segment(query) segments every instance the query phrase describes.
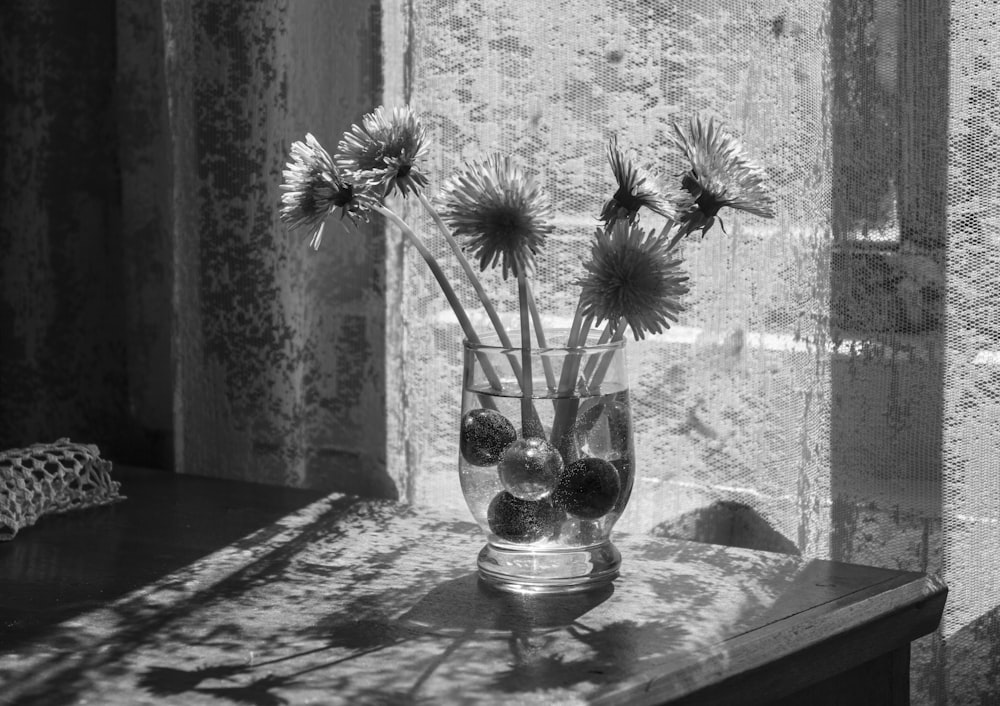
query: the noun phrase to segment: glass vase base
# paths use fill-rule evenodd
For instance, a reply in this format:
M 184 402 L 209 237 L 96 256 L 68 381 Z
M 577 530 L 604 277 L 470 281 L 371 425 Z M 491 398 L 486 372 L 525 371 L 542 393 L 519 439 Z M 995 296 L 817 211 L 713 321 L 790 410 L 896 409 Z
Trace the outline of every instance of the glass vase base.
M 480 578 L 488 585 L 498 590 L 523 594 L 552 594 L 582 592 L 604 586 L 618 577 L 621 560 L 620 552 L 609 540 L 599 544 L 585 547 L 541 549 L 537 548 L 518 548 L 487 543 L 479 553 L 478 564 Z

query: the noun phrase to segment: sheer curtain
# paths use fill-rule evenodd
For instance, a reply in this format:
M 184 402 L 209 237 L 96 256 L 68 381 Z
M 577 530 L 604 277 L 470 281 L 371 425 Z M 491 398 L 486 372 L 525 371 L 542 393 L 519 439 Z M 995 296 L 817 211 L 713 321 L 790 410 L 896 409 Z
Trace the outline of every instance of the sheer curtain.
M 187 472 L 390 497 L 465 510 L 455 474 L 460 334 L 422 260 L 379 222 L 353 233 L 331 227 L 318 253 L 285 232 L 277 217 L 278 183 L 289 144 L 311 130 L 327 147 L 374 105 L 410 102 L 422 113 L 433 143 L 427 167 L 436 186 L 461 162 L 500 149 L 536 173 L 558 208 L 557 229 L 541 255 L 538 297 L 550 326 L 564 322 L 574 304 L 567 282 L 576 277 L 601 205 L 612 192 L 604 148 L 611 135 L 669 173 L 662 137 L 670 121 L 701 111 L 725 120 L 767 168 L 779 208 L 773 222 L 737 215 L 683 249 L 693 281 L 683 321 L 666 334 L 629 346 L 640 476 L 622 530 L 746 544 L 775 550 L 941 574 L 952 588 L 942 628 L 917 646 L 912 665 L 915 704 L 993 704 L 999 699 L 1000 517 L 1000 321 L 996 224 L 1000 207 L 997 7 L 986 0 L 694 0 L 677 2 L 475 0 L 107 1 L 69 15 L 45 0 L 25 1 L 0 8 L 4 126 L 3 276 L 0 312 L 0 420 L 6 446 L 67 436 L 100 443 L 114 460 L 157 458 L 150 447 L 172 439 L 174 468 Z M 487 284 L 508 316 L 517 308 L 511 287 L 495 279 Z M 746 520 L 747 532 L 722 531 Z
M 538 298 L 554 325 L 573 308 L 566 284 L 577 275 L 602 201 L 613 191 L 602 148 L 613 134 L 657 167 L 672 170 L 662 142 L 670 121 L 705 111 L 726 120 L 768 169 L 779 207 L 774 222 L 733 215 L 725 227 L 684 246 L 693 284 L 683 322 L 666 334 L 630 346 L 639 479 L 622 529 L 698 538 L 720 537 L 710 525 L 755 518 L 749 535 L 727 540 L 818 557 L 943 574 L 952 589 L 941 631 L 917 645 L 913 659 L 915 703 L 992 703 L 999 699 L 996 608 L 1000 602 L 1000 506 L 997 306 L 995 302 L 998 187 L 997 9 L 993 3 L 842 0 L 789 3 L 773 0 L 696 0 L 684 3 L 566 2 L 417 0 L 391 9 L 407 19 L 385 45 L 406 47 L 406 62 L 395 75 L 387 65 L 387 100 L 408 100 L 422 113 L 433 138 L 432 173 L 445 176 L 464 161 L 495 150 L 513 154 L 543 182 L 558 208 L 558 227 L 540 260 Z M 461 336 L 419 260 L 408 253 L 396 294 L 405 319 L 402 347 L 403 430 L 408 454 L 388 457 L 412 470 L 412 502 L 462 504 L 452 476 Z M 494 280 L 502 308 L 513 317 L 517 307 L 511 287 Z

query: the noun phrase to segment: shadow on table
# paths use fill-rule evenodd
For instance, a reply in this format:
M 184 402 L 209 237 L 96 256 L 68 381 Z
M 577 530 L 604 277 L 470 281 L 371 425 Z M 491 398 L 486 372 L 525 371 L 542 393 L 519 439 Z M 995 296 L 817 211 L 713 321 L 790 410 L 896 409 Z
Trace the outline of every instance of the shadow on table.
M 468 645 L 487 643 L 506 645 L 501 651 L 487 650 L 495 662 L 491 684 L 496 693 L 519 694 L 569 687 L 582 682 L 610 685 L 633 672 L 648 645 L 671 645 L 684 637 L 685 629 L 679 625 L 643 624 L 623 619 L 594 628 L 580 619 L 613 596 L 613 585 L 581 593 L 557 596 L 508 594 L 483 585 L 474 572 L 446 580 L 433 587 L 401 616 L 391 618 L 379 610 L 367 612 L 361 602 L 329 616 L 310 630 L 313 637 L 323 634 L 323 645 L 252 664 L 214 665 L 192 670 L 152 664 L 140 675 L 140 686 L 153 696 L 206 695 L 221 699 L 264 706 L 281 703 L 282 695 L 309 682 L 335 684 L 342 696 L 348 693 L 365 703 L 414 703 L 432 678 L 454 679 L 455 666 L 463 665 Z M 437 638 L 419 662 L 401 669 L 372 673 L 370 658 L 406 643 L 427 643 L 429 635 Z M 546 636 L 559 632 L 571 637 L 576 647 L 566 650 L 566 641 L 551 641 Z M 360 671 L 349 665 L 362 659 Z
M 269 488 L 264 492 L 252 483 L 188 476 L 181 478 L 170 472 L 128 468 L 115 473 L 126 499 L 118 504 L 44 517 L 35 525 L 24 529 L 11 541 L 0 545 L 0 650 L 12 650 L 28 644 L 59 623 L 107 604 L 275 523 L 288 514 L 322 497 L 317 492 L 291 488 Z
M 668 621 L 646 622 L 639 616 L 609 620 L 586 621 L 585 616 L 612 597 L 615 585 L 575 594 L 551 595 L 527 595 L 502 593 L 484 585 L 474 572 L 443 583 L 433 589 L 400 619 L 400 627 L 450 638 L 449 646 L 433 661 L 425 666 L 423 674 L 410 688 L 410 694 L 415 696 L 421 684 L 465 644 L 487 640 L 506 640 L 507 656 L 495 668 L 491 681 L 494 692 L 509 694 L 544 693 L 551 689 L 569 689 L 584 682 L 608 689 L 638 670 L 643 659 L 660 657 L 690 637 L 687 627 Z M 548 639 L 551 633 L 560 633 L 571 638 L 571 642 Z
M 612 584 L 593 590 L 574 594 L 548 595 L 514 594 L 495 590 L 483 584 L 475 572 L 445 582 L 432 589 L 401 618 L 400 624 L 402 628 L 445 636 L 465 635 L 498 636 L 556 630 L 568 627 L 583 615 L 610 598 L 614 591 Z
M 502 691 L 517 692 L 525 688 L 524 671 L 533 671 L 532 688 L 537 688 L 537 670 L 552 671 L 552 679 L 565 683 L 566 670 L 558 670 L 559 664 L 542 665 L 532 662 L 532 637 L 554 631 L 567 630 L 583 643 L 594 637 L 576 622 L 614 593 L 613 585 L 582 593 L 557 596 L 518 595 L 496 591 L 481 583 L 475 572 L 439 583 L 399 618 L 391 618 L 380 612 L 366 612 L 362 605 L 353 605 L 324 619 L 310 632 L 323 635 L 323 646 L 288 654 L 256 664 L 220 664 L 191 669 L 151 664 L 140 674 L 139 685 L 145 692 L 158 697 L 197 695 L 262 706 L 285 703 L 278 692 L 303 684 L 310 674 L 319 679 L 340 681 L 343 688 L 357 689 L 382 703 L 411 703 L 425 682 L 462 647 L 470 642 L 484 640 L 508 642 L 510 653 L 509 666 L 497 674 L 496 687 Z M 401 686 L 389 671 L 386 684 L 353 684 L 348 663 L 408 642 L 425 640 L 427 635 L 443 638 L 442 649 L 422 665 L 412 682 Z M 616 656 L 603 654 L 587 676 L 602 675 Z M 605 644 L 594 638 L 595 644 Z

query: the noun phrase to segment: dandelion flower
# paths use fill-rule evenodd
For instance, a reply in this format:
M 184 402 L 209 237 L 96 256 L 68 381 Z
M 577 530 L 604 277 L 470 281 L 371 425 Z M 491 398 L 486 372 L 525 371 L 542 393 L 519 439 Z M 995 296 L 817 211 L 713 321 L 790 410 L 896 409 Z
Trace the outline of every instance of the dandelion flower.
M 479 261 L 481 270 L 501 264 L 503 277 L 507 279 L 508 273 L 528 273 L 533 269 L 534 257 L 542 247 L 546 236 L 554 229 L 546 220 L 551 217 L 551 210 L 541 190 L 509 157 L 493 154 L 484 161 L 468 164 L 465 171 L 452 177 L 444 186 L 440 200 L 442 217 L 452 228 L 456 236 L 466 238 L 466 247 Z
M 583 264 L 586 273 L 577 283 L 581 288 L 580 302 L 583 315 L 594 317 L 595 322 L 625 320 L 636 339 L 643 339 L 646 333 L 659 333 L 669 327 L 683 309 L 680 298 L 689 291 L 685 283 L 689 279 L 680 267 L 681 261 L 668 250 L 666 235 L 655 236 L 651 230 L 647 236 L 638 226 L 629 226 L 625 221 L 619 221 L 610 228 L 597 230 L 591 253 L 591 259 Z
M 633 226 L 638 220 L 640 208 L 644 207 L 658 214 L 671 219 L 676 215 L 671 204 L 663 195 L 661 189 L 652 176 L 643 169 L 635 166 L 632 160 L 624 154 L 618 146 L 616 138 L 612 138 L 607 149 L 608 157 L 617 185 L 617 189 L 612 198 L 605 203 L 599 217 L 604 223 L 605 227 L 611 226 L 616 220 L 623 219 Z
M 307 134 L 304 142 L 298 140 L 291 145 L 290 158 L 283 173 L 284 181 L 280 188 L 283 192 L 281 198 L 280 217 L 292 230 L 304 229 L 310 234 L 312 246 L 318 248 L 322 238 L 323 227 L 328 216 L 339 210 L 342 218 L 347 217 L 356 225 L 358 217 L 367 221 L 367 214 L 374 200 L 363 191 L 343 179 L 330 156 L 312 134 Z
M 408 107 L 393 109 L 390 117 L 381 106 L 372 112 L 363 116 L 362 125 L 354 124 L 344 135 L 338 147 L 337 164 L 357 183 L 364 183 L 373 188 L 380 188 L 385 196 L 397 190 L 404 197 L 428 185 L 428 179 L 420 170 L 418 163 L 426 149 L 425 132 L 416 114 Z
M 686 129 L 674 124 L 674 135 L 670 139 L 687 160 L 690 168 L 681 176 L 681 187 L 693 197 L 694 203 L 679 216 L 680 225 L 670 247 L 682 237 L 700 229 L 704 235 L 714 224 L 724 206 L 770 219 L 774 216 L 773 201 L 765 186 L 764 170 L 747 157 L 739 140 L 721 129 L 711 117 L 705 121 L 696 117 L 690 121 Z

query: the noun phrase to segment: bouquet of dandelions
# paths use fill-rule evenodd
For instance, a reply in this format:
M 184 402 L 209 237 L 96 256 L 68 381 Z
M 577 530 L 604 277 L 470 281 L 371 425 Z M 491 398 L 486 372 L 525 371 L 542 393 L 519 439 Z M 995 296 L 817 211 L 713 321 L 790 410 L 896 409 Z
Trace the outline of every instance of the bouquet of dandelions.
M 388 195 L 415 196 L 432 219 L 474 289 L 503 347 L 521 350 L 521 362 L 511 364 L 520 389 L 522 437 L 544 436 L 533 407 L 530 353 L 533 342 L 542 349 L 548 345 L 530 284 L 535 261 L 552 229 L 551 210 L 540 188 L 511 158 L 497 154 L 467 165 L 464 170 L 448 179 L 434 202 L 425 194 L 429 183 L 422 160 L 428 143 L 418 116 L 408 107 L 394 109 L 391 114 L 379 107 L 345 133 L 333 158 L 311 134 L 292 145 L 282 187 L 281 219 L 292 229 L 305 231 L 318 249 L 328 217 L 337 215 L 355 225 L 375 212 L 396 225 L 426 261 L 470 343 L 478 343 L 480 339 L 444 271 L 421 237 L 386 202 Z M 621 340 L 629 327 L 636 340 L 668 328 L 682 310 L 681 297 L 689 291 L 676 248 L 683 238 L 695 232 L 708 233 L 725 207 L 773 218 L 772 200 L 764 186 L 764 171 L 746 157 L 739 141 L 711 119 L 695 118 L 683 125 L 674 123 L 668 146 L 684 167 L 670 180 L 642 166 L 612 138 L 606 150 L 616 189 L 601 209 L 590 253 L 577 280 L 579 298 L 566 346 L 571 348 L 585 345 L 593 328 L 604 326 L 599 342 Z M 515 347 L 466 254 L 478 261 L 480 271 L 500 265 L 504 281 L 511 273 L 516 278 L 520 317 L 520 343 Z M 580 371 L 563 369 L 559 382 L 549 381 L 561 395 L 599 383 L 600 370 L 589 370 L 590 380 L 578 378 Z M 644 231 L 638 224 L 644 208 L 666 220 L 661 230 Z M 552 431 L 553 443 L 558 445 L 569 419 L 557 415 Z M 493 372 L 485 370 L 495 388 L 502 385 Z

